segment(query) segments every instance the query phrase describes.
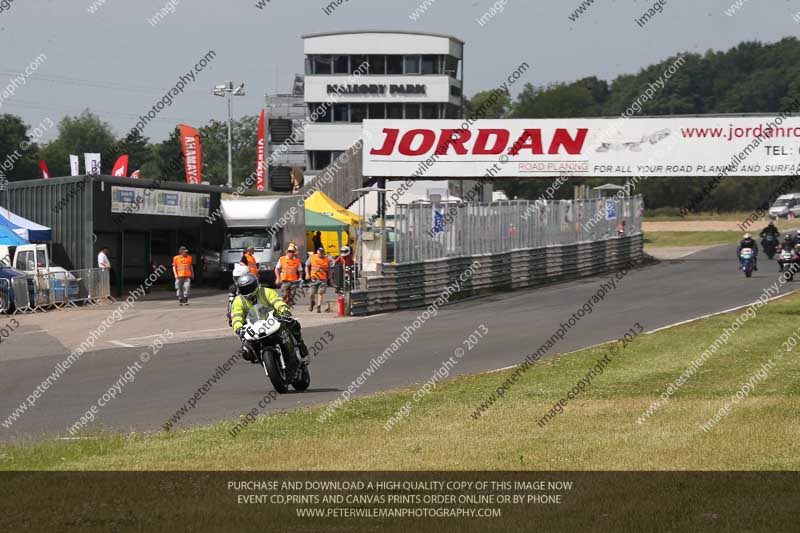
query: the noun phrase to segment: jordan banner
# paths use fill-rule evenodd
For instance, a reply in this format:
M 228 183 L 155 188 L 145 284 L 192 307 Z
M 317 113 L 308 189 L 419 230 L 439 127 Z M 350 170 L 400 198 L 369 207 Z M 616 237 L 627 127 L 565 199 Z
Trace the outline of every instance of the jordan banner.
M 560 175 L 603 177 L 663 176 L 670 177 L 719 176 L 793 176 L 800 167 L 800 116 L 776 115 L 750 116 L 634 118 L 468 120 L 363 120 L 363 175 L 426 180 L 435 177 L 484 178 L 552 178 Z
M 185 170 L 187 183 L 192 184 L 200 184 L 202 181 L 202 151 L 200 137 L 199 133 L 195 128 L 181 124 L 179 126 L 183 153 L 185 161 Z
M 257 164 L 256 173 L 256 187 L 258 191 L 265 191 L 265 176 L 266 172 L 265 163 L 265 111 L 262 109 L 259 120 L 258 129 L 258 133 L 256 151 Z
M 117 160 L 114 165 L 112 172 L 112 176 L 122 177 L 127 177 L 128 159 L 129 159 L 128 155 L 121 155 Z

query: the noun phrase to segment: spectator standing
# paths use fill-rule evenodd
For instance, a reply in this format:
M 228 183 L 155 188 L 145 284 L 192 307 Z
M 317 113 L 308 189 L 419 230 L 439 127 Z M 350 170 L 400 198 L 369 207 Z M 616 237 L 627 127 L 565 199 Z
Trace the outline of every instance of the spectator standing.
M 317 253 L 310 255 L 306 263 L 306 276 L 311 282 L 310 311 L 314 310 L 315 304 L 317 307 L 317 312 L 321 314 L 321 307 L 327 287 L 331 285 L 331 279 L 330 272 L 333 264 L 333 260 L 325 254 L 324 248 L 318 246 Z
M 100 251 L 97 257 L 97 262 L 98 268 L 102 271 L 108 271 L 110 289 L 113 293 L 115 290 L 114 285 L 115 273 L 108 257 L 109 249 L 107 246 L 103 246 Z
M 179 247 L 179 255 L 174 256 L 172 265 L 175 278 L 176 295 L 180 305 L 189 305 L 188 298 L 192 280 L 194 279 L 193 259 L 188 253 L 188 249 L 184 246 Z
M 259 269 L 258 264 L 254 256 L 255 252 L 255 248 L 251 245 L 243 255 L 240 262 L 248 266 L 250 273 L 258 277 Z

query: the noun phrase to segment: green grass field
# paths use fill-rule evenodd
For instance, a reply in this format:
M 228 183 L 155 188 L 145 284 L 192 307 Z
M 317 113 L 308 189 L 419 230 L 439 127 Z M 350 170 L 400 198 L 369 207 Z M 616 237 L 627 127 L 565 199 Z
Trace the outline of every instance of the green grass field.
M 688 213 L 685 217 L 679 216 L 679 209 L 674 209 L 660 210 L 654 211 L 646 211 L 643 219 L 647 222 L 670 221 L 735 221 L 739 222 L 744 220 L 752 214 L 744 211 L 718 212 L 698 212 Z
M 742 237 L 742 233 L 734 231 L 657 231 L 655 232 L 645 232 L 644 237 L 644 245 L 650 247 L 705 246 L 724 244 L 736 244 Z
M 768 304 L 751 319 L 687 381 L 668 403 L 641 424 L 636 421 L 664 389 L 740 315 L 738 311 L 647 335 L 640 335 L 613 357 L 602 375 L 595 377 L 590 387 L 542 429 L 536 423 L 610 348 L 611 344 L 547 359 L 532 366 L 507 394 L 477 421 L 469 415 L 512 371 L 458 378 L 441 384 L 388 433 L 383 427 L 387 419 L 414 395 L 416 387 L 349 402 L 325 423 L 317 422 L 322 406 L 261 417 L 234 438 L 229 433 L 234 421 L 169 434 L 141 435 L 98 435 L 92 439 L 73 441 L 50 440 L 21 446 L 0 446 L 0 469 L 11 470 L 481 470 L 800 470 L 798 410 L 800 406 L 800 360 L 789 352 L 772 372 L 709 433 L 701 427 L 797 329 L 800 301 L 798 294 Z M 288 464 L 285 450 L 303 450 Z M 608 331 L 609 336 L 623 336 L 622 331 Z M 542 339 L 531 339 L 532 347 Z

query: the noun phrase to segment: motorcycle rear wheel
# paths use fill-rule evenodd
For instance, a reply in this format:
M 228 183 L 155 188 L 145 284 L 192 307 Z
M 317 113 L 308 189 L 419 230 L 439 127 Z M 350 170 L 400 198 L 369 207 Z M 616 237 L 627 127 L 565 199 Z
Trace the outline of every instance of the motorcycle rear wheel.
M 268 348 L 263 350 L 261 354 L 262 364 L 264 367 L 271 383 L 276 392 L 283 394 L 288 393 L 288 384 L 284 372 L 279 368 L 278 353 Z

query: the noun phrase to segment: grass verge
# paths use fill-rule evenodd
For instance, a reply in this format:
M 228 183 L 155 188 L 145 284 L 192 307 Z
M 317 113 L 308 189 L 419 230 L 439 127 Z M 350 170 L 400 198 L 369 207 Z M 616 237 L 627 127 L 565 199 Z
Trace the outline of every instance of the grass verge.
M 800 390 L 800 362 L 794 352 L 787 353 L 775 369 L 709 433 L 700 427 L 781 347 L 781 342 L 798 330 L 799 294 L 766 304 L 673 395 L 669 402 L 641 424 L 636 419 L 742 312 L 729 313 L 648 335 L 639 335 L 625 348 L 618 351 L 601 375 L 595 377 L 590 386 L 542 429 L 535 423 L 610 350 L 611 344 L 546 359 L 529 369 L 505 396 L 477 421 L 468 415 L 510 375 L 511 371 L 464 377 L 442 383 L 414 406 L 409 416 L 387 433 L 383 423 L 414 395 L 416 387 L 347 402 L 328 422 L 318 423 L 319 407 L 261 417 L 235 438 L 229 434 L 233 421 L 174 433 L 148 436 L 97 435 L 96 440 L 46 441 L 22 446 L 0 445 L 0 470 L 355 470 L 800 470 L 800 424 L 796 424 Z M 532 348 L 541 339 L 531 339 Z
M 644 241 L 645 246 L 656 247 L 699 246 L 722 244 L 736 244 L 742 237 L 742 233 L 734 231 L 659 231 L 655 232 L 645 232 Z

